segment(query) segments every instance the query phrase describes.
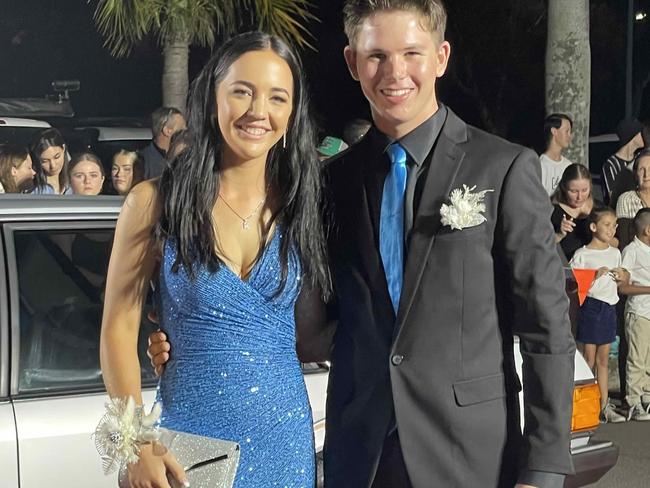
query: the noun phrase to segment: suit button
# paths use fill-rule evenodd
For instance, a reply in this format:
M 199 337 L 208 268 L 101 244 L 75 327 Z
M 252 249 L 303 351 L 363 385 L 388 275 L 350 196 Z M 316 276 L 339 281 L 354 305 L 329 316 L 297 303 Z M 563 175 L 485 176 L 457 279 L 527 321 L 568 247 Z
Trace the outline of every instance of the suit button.
M 403 362 L 404 358 L 404 356 L 402 355 L 396 354 L 391 357 L 391 361 L 393 365 L 398 366 Z

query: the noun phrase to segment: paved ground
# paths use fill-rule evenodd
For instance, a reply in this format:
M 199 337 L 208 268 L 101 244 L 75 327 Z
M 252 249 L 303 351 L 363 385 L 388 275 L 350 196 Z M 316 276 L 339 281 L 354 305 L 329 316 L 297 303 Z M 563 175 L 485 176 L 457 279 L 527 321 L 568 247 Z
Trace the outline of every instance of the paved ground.
M 595 488 L 650 488 L 650 421 L 647 422 L 630 422 L 615 424 L 607 424 L 600 427 L 596 435 L 597 438 L 610 440 L 619 445 L 620 453 L 617 465 L 597 483 L 589 486 Z
M 650 488 L 650 421 L 644 422 L 633 422 L 601 425 L 596 434 L 596 438 L 611 440 L 619 446 L 620 452 L 618 464 L 597 483 L 590 485 L 590 488 Z M 619 404 L 620 400 L 618 374 L 615 363 L 613 360 L 610 364 L 610 396 L 614 399 L 614 403 Z

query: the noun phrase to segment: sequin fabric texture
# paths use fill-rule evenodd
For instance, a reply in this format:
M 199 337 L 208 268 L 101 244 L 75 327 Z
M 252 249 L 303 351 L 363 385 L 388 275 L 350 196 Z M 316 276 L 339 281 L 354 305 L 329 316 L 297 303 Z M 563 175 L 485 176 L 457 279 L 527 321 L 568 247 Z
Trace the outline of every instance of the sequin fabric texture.
M 216 273 L 198 267 L 195 280 L 191 280 L 182 268 L 176 273 L 172 272 L 175 250 L 171 242 L 166 243 L 159 284 L 161 327 L 168 335 L 172 351 L 159 385 L 158 396 L 163 405 L 161 427 L 238 442 L 242 450 L 234 487 L 241 488 L 284 487 L 314 487 L 315 459 L 311 412 L 301 368 L 295 350 L 294 306 L 300 287 L 300 265 L 294 253 L 289 260 L 287 283 L 283 291 L 275 296 L 281 277 L 279 250 L 282 236 L 277 230 L 247 279 L 242 280 L 223 264 Z

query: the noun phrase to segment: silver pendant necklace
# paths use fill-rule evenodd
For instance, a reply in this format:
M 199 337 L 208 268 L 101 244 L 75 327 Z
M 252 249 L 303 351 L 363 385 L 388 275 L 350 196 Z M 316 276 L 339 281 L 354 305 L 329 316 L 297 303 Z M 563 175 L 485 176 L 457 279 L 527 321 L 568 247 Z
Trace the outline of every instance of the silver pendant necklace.
M 250 226 L 249 220 L 255 215 L 256 215 L 266 200 L 266 196 L 261 199 L 260 201 L 249 215 L 245 217 L 242 217 L 227 201 L 219 192 L 219 196 L 227 207 L 229 208 L 231 212 L 239 218 L 242 222 L 242 226 L 243 230 L 249 230 Z

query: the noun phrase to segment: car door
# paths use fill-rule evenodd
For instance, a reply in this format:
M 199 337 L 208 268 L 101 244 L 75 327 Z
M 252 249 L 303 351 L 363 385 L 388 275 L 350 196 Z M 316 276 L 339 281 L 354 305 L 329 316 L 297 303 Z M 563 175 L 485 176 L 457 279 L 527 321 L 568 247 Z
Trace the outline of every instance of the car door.
M 18 458 L 17 437 L 13 406 L 9 397 L 9 369 L 10 365 L 9 346 L 9 328 L 7 306 L 6 276 L 3 255 L 0 251 L 0 478 L 5 488 L 18 488 Z
M 114 220 L 88 222 L 46 222 L 5 224 L 3 231 L 6 248 L 9 298 L 9 321 L 11 328 L 11 363 L 10 396 L 16 423 L 17 451 L 20 467 L 19 482 L 20 488 L 55 487 L 116 487 L 116 475 L 104 476 L 100 459 L 96 451 L 92 434 L 105 409 L 106 398 L 99 363 L 99 342 L 103 296 L 107 269 L 114 230 Z M 146 387 L 145 401 L 149 406 L 153 403 L 155 378 L 145 353 L 146 338 L 153 326 L 145 320 L 141 328 L 139 348 L 143 383 Z M 0 451 L 0 466 L 5 461 Z
M 7 398 L 0 399 L 0 473 L 2 473 L 2 486 L 5 488 L 18 488 L 18 455 L 14 417 L 12 405 Z

